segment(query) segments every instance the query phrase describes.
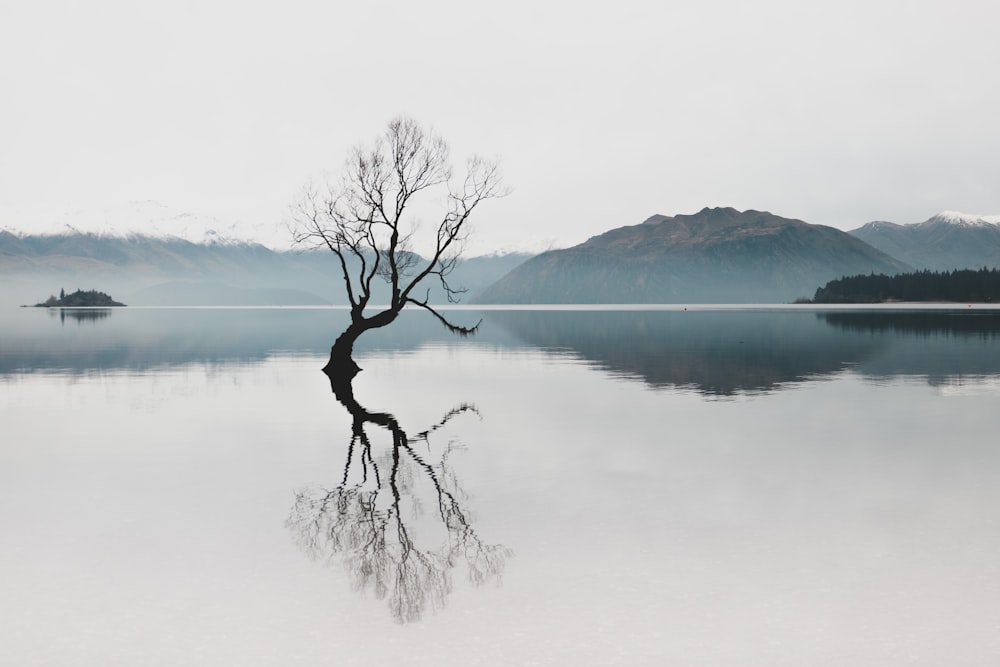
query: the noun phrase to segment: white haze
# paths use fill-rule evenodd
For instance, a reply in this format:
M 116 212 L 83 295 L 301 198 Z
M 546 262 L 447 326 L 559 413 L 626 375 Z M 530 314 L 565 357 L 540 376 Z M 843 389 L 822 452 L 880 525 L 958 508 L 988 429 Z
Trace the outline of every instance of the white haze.
M 451 142 L 457 168 L 472 152 L 501 157 L 513 195 L 477 211 L 473 251 L 571 245 L 613 227 L 639 223 L 651 214 L 692 213 L 706 206 L 752 208 L 849 230 L 875 219 L 914 224 L 946 209 L 1000 214 L 1000 125 L 995 119 L 1000 97 L 995 68 L 1000 59 L 1000 5 L 990 0 L 793 2 L 789 0 L 680 2 L 529 3 L 522 0 L 484 5 L 445 0 L 416 3 L 329 3 L 295 0 L 280 5 L 220 1 L 155 4 L 100 0 L 84 4 L 58 0 L 0 5 L 0 226 L 31 232 L 56 227 L 69 214 L 153 202 L 274 245 L 288 245 L 282 225 L 290 203 L 308 179 L 338 168 L 351 145 L 372 139 L 392 116 L 403 112 L 432 125 Z

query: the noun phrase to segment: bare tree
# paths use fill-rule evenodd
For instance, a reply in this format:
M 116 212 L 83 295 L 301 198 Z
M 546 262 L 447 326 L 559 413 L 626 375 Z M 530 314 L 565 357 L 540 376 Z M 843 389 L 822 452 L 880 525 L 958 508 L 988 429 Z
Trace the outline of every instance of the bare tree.
M 350 306 L 350 324 L 333 345 L 325 371 L 354 375 L 359 369 L 352 359 L 353 344 L 363 332 L 391 324 L 405 307 L 412 304 L 428 310 L 449 330 L 462 336 L 474 333 L 479 325 L 461 326 L 450 321 L 430 303 L 427 283 L 436 279 L 450 302 L 455 302 L 464 290 L 449 283 L 449 276 L 455 267 L 468 234 L 468 219 L 481 202 L 506 194 L 497 164 L 477 157 L 469 159 L 465 178 L 454 181 L 446 141 L 411 119 L 400 116 L 389 123 L 383 135 L 372 146 L 353 149 L 339 181 L 322 189 L 309 187 L 294 208 L 292 225 L 294 241 L 328 248 L 337 257 Z M 440 214 L 428 258 L 422 258 L 413 251 L 413 236 L 418 230 L 411 217 L 415 196 L 426 194 L 428 200 L 435 189 L 445 195 L 444 211 Z M 390 289 L 388 305 L 368 314 L 374 279 L 386 280 Z

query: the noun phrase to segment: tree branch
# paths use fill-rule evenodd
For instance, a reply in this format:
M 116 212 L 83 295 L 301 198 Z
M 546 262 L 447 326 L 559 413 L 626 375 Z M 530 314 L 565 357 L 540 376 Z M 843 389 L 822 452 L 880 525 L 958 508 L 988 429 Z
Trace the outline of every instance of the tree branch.
M 425 301 L 422 302 L 407 296 L 406 302 L 423 308 L 429 312 L 442 324 L 451 332 L 463 337 L 475 334 L 482 322 L 482 318 L 473 327 L 464 327 L 453 324 L 449 321 L 430 305 Z

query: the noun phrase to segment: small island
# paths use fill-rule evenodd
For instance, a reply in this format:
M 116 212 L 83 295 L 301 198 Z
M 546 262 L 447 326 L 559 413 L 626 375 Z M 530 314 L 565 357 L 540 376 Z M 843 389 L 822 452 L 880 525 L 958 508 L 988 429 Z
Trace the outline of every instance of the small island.
M 35 304 L 35 307 L 53 307 L 70 308 L 93 307 L 122 307 L 126 305 L 114 300 L 105 293 L 94 290 L 85 291 L 79 290 L 71 294 L 66 294 L 64 290 L 60 290 L 60 297 L 51 296 L 44 302 Z

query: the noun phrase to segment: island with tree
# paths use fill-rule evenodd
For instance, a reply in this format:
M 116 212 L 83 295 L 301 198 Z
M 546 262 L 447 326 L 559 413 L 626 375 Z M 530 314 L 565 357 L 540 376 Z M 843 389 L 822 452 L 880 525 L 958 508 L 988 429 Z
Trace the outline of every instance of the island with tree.
M 64 289 L 61 289 L 59 297 L 52 295 L 44 302 L 35 304 L 36 307 L 55 307 L 68 308 L 91 307 L 122 307 L 126 304 L 114 300 L 108 294 L 94 290 L 83 291 L 79 290 L 70 294 L 66 294 Z
M 985 267 L 978 270 L 966 269 L 940 272 L 927 270 L 894 275 L 876 274 L 850 276 L 830 281 L 825 286 L 818 288 L 811 302 L 828 304 L 843 303 L 924 302 L 967 302 L 994 303 L 1000 301 L 1000 270 Z

